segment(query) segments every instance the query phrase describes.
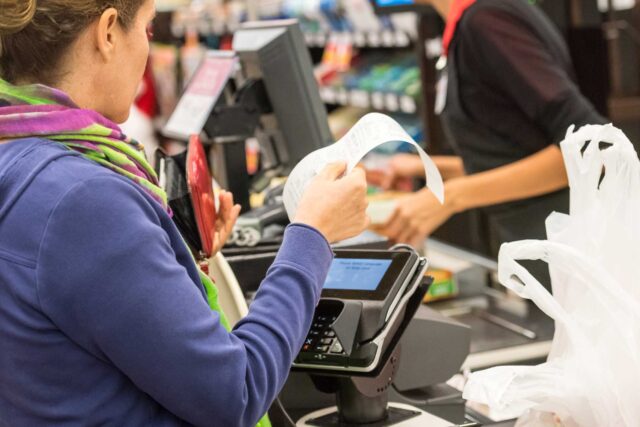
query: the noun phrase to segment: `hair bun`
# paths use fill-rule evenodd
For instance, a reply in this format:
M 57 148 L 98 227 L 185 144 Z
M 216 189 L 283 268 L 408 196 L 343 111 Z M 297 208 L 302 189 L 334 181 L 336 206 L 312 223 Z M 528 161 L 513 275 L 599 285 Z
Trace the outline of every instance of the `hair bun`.
M 34 16 L 36 11 L 36 0 L 0 0 L 0 35 L 8 35 L 16 33 L 22 30 L 30 23 Z

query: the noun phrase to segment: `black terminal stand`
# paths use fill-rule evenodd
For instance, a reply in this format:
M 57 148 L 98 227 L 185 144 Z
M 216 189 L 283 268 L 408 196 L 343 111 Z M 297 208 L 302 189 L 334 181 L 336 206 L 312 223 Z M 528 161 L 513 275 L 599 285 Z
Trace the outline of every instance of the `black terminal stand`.
M 389 389 L 393 383 L 399 368 L 401 352 L 399 342 L 405 330 L 413 318 L 433 280 L 427 277 L 417 288 L 407 303 L 403 318 L 382 358 L 383 363 L 373 372 L 361 375 L 357 375 L 352 372 L 342 374 L 332 373 L 312 374 L 311 378 L 316 388 L 323 393 L 336 393 L 337 411 L 314 419 L 307 420 L 305 425 L 321 427 L 384 427 L 391 426 L 418 416 L 421 412 L 389 406 Z
M 247 139 L 253 137 L 260 124 L 260 117 L 264 114 L 269 114 L 272 110 L 265 87 L 262 80 L 247 80 L 235 93 L 231 100 L 227 100 L 223 95 L 218 101 L 204 126 L 204 130 L 209 140 L 221 145 L 223 161 L 223 170 L 218 169 L 217 175 L 223 186 L 233 194 L 235 199 L 242 207 L 242 213 L 250 210 L 249 196 L 251 183 L 246 164 L 246 158 L 245 143 Z
M 337 411 L 319 418 L 308 421 L 308 424 L 320 427 L 360 427 L 364 425 L 368 427 L 383 427 L 392 425 L 418 416 L 420 412 L 397 408 L 389 407 L 388 389 L 392 383 L 399 366 L 400 356 L 400 348 L 396 347 L 388 361 L 378 375 L 374 377 L 341 377 L 337 378 L 313 377 L 314 383 L 319 390 L 325 391 L 329 389 L 336 393 Z

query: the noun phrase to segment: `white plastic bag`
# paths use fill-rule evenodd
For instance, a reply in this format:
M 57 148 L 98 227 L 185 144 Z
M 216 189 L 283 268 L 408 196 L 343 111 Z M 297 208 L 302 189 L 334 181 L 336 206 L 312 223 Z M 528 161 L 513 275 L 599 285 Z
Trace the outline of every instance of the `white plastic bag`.
M 465 399 L 486 404 L 496 411 L 513 417 L 525 414 L 519 421 L 520 426 L 555 426 L 558 419 L 566 426 L 602 427 L 611 426 L 634 426 L 640 424 L 640 406 L 636 401 L 640 389 L 640 248 L 640 163 L 631 143 L 619 129 L 608 126 L 586 126 L 574 133 L 572 127 L 561 145 L 571 188 L 571 209 L 569 215 L 554 213 L 546 221 L 548 241 L 522 241 L 503 245 L 499 255 L 499 276 L 501 283 L 524 298 L 530 299 L 556 322 L 556 330 L 548 362 L 538 366 L 499 367 L 472 374 L 464 392 Z M 553 297 L 517 260 L 543 260 L 549 264 L 552 281 Z

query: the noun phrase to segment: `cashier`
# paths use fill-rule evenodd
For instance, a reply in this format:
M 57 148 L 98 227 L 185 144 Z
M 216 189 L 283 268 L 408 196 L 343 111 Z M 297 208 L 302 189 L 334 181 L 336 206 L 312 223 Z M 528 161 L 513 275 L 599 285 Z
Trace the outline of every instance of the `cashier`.
M 495 255 L 501 243 L 516 240 L 545 238 L 544 220 L 553 211 L 568 212 L 568 182 L 559 145 L 570 125 L 601 124 L 607 122 L 579 91 L 567 46 L 559 33 L 539 9 L 524 0 L 418 0 L 422 3 L 433 6 L 447 22 L 443 40 L 446 65 L 439 84 L 439 98 L 437 104 L 445 130 L 459 157 L 435 157 L 445 180 L 445 202 L 442 206 L 427 189 L 402 197 L 395 211 L 381 231 L 396 241 L 418 244 L 454 214 L 473 208 L 481 208 L 488 219 L 490 244 Z M 383 187 L 392 187 L 398 179 L 425 174 L 417 156 L 405 155 L 392 159 L 388 174 L 382 181 Z
M 199 270 L 171 218 L 165 196 L 138 143 L 123 135 L 116 123 L 126 120 L 150 52 L 147 29 L 155 14 L 154 0 L 0 0 L 0 426 L 255 426 L 277 396 L 308 331 L 333 254 L 328 243 L 358 234 L 366 227 L 366 180 L 361 169 L 342 177 L 347 165 L 331 164 L 314 179 L 302 199 L 295 222 L 285 230 L 284 241 L 246 317 L 230 332 L 217 302 L 215 286 Z M 223 193 L 214 240 L 219 249 L 240 211 L 229 194 Z

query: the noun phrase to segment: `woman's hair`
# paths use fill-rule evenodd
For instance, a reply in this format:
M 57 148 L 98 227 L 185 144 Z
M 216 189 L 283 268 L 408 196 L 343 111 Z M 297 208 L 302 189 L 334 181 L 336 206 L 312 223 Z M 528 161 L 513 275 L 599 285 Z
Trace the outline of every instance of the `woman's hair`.
M 0 77 L 14 83 L 18 79 L 27 79 L 46 84 L 52 84 L 60 77 L 58 67 L 63 56 L 82 31 L 111 6 L 117 10 L 120 24 L 126 29 L 130 27 L 139 9 L 146 0 L 0 0 Z

